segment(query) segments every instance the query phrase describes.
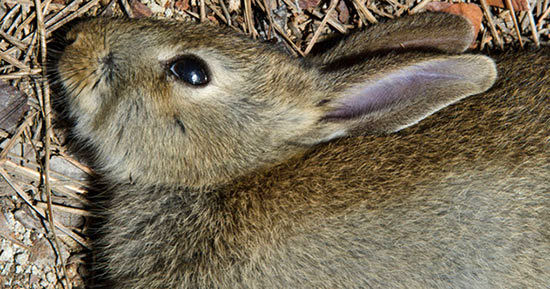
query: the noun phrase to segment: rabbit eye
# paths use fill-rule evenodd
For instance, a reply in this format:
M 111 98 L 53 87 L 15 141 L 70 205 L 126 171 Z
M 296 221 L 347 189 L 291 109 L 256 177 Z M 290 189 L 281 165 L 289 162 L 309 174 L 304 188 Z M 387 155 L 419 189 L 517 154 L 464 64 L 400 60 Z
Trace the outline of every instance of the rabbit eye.
M 188 55 L 179 58 L 169 63 L 168 67 L 171 74 L 172 74 L 180 80 L 185 82 L 194 86 L 202 86 L 207 84 L 210 80 L 209 71 L 207 66 L 205 62 L 196 56 Z

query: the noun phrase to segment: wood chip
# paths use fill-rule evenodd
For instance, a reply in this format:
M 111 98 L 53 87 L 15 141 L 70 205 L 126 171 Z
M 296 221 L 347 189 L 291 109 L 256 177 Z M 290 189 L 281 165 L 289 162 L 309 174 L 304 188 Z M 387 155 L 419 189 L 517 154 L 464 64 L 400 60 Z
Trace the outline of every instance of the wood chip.
M 431 11 L 444 12 L 463 16 L 469 19 L 472 24 L 473 24 L 475 33 L 474 39 L 476 39 L 481 27 L 481 22 L 483 17 L 483 13 L 481 9 L 478 5 L 469 3 L 453 3 L 455 4 L 444 2 L 432 2 L 426 5 L 426 10 Z
M 149 17 L 153 15 L 153 13 L 149 7 L 137 0 L 130 0 L 129 3 L 134 17 L 137 18 Z
M 528 5 L 527 0 L 511 0 L 513 8 L 516 11 L 528 11 Z M 505 1 L 503 0 L 486 0 L 488 4 L 488 5 L 501 8 L 506 8 Z
M 10 133 L 13 133 L 17 125 L 21 119 L 23 115 L 29 108 L 27 104 L 28 96 L 24 93 L 20 91 L 16 88 L 1 80 L 0 81 L 0 129 L 4 130 Z

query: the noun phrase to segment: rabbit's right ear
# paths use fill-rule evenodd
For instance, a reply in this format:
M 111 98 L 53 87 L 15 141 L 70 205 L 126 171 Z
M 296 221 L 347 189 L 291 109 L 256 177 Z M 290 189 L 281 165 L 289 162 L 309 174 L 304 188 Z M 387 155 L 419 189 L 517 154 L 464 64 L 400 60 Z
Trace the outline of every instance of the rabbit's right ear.
M 359 133 L 363 134 L 376 132 L 381 133 L 395 132 L 412 125 L 441 109 L 467 96 L 483 92 L 490 88 L 496 79 L 496 68 L 493 60 L 488 57 L 480 55 L 460 55 L 456 56 L 441 56 L 415 61 L 375 73 L 367 68 L 368 64 L 361 67 L 351 67 L 333 72 L 325 72 L 323 81 L 330 84 L 323 87 L 333 87 L 335 91 L 328 91 L 321 108 L 323 112 L 317 127 L 302 136 L 301 143 L 316 143 L 347 135 Z
M 344 57 L 350 57 L 358 58 L 375 53 L 381 53 L 393 50 L 421 49 L 436 50 L 449 53 L 457 53 L 464 52 L 472 43 L 474 39 L 474 28 L 472 24 L 467 18 L 455 14 L 426 12 L 403 17 L 373 26 L 363 31 L 352 34 L 335 46 L 321 54 L 308 56 L 311 62 L 321 65 L 327 65 Z

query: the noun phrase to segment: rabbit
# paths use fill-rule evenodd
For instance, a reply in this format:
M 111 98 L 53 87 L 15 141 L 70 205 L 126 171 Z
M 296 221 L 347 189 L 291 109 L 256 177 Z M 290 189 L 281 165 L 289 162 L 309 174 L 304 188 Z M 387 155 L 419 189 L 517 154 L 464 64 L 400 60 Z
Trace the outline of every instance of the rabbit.
M 548 288 L 550 281 L 550 101 L 550 49 L 493 54 L 496 61 L 486 55 L 462 54 L 474 40 L 472 24 L 461 16 L 439 13 L 422 13 L 392 20 L 352 34 L 323 51 L 297 59 L 275 46 L 259 42 L 226 28 L 167 20 L 95 18 L 77 23 L 65 37 L 69 43 L 55 65 L 75 137 L 87 147 L 95 169 L 105 186 L 100 239 L 96 240 L 97 268 L 103 268 L 105 285 L 115 288 Z

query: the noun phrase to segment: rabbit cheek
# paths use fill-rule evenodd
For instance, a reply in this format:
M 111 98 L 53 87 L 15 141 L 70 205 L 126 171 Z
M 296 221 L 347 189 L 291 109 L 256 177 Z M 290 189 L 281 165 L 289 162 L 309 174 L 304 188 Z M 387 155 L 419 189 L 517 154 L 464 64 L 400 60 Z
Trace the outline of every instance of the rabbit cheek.
M 79 68 L 79 62 L 72 65 L 66 65 L 61 62 L 59 70 L 60 77 L 64 91 L 66 101 L 71 108 L 69 111 L 71 115 L 79 125 L 83 131 L 87 131 L 85 128 L 89 126 L 94 118 L 100 111 L 105 97 L 103 96 L 108 92 L 108 88 L 102 83 L 100 78 L 92 67 L 83 69 Z

